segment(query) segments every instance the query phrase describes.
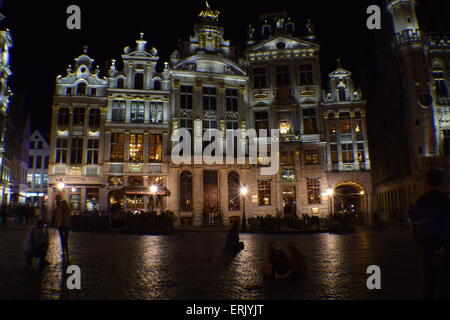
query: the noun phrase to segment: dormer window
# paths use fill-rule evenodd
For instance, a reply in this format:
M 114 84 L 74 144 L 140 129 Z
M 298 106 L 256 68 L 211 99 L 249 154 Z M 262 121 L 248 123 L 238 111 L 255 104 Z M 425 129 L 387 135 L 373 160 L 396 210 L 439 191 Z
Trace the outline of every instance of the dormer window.
M 117 88 L 122 89 L 124 88 L 124 79 L 118 79 L 117 82 Z
M 83 82 L 83 83 L 78 84 L 77 89 L 77 96 L 82 96 L 86 95 L 86 87 L 87 89 L 86 83 Z
M 158 78 L 157 80 L 154 80 L 154 90 L 161 90 L 161 82 Z
M 346 101 L 347 99 L 346 95 L 346 91 L 345 87 L 339 87 L 337 88 L 338 90 L 338 95 L 339 101 Z
M 136 73 L 135 75 L 135 79 L 134 88 L 138 90 L 143 90 L 144 88 L 144 75 L 141 73 Z

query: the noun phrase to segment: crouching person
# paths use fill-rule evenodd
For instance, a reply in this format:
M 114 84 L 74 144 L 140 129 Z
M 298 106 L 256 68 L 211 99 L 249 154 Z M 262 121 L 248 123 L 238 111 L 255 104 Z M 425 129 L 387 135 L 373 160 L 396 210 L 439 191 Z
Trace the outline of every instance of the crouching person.
M 33 258 L 39 258 L 39 267 L 42 268 L 49 264 L 46 260 L 47 253 L 49 242 L 49 237 L 47 228 L 44 224 L 43 220 L 39 220 L 36 225 L 36 226 L 32 228 L 26 239 L 24 247 L 24 251 L 27 269 L 31 267 Z

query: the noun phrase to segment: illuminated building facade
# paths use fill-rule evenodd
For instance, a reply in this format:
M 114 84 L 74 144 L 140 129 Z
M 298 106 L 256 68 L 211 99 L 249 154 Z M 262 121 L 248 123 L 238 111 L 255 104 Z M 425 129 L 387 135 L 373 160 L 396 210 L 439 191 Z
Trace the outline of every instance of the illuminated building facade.
M 10 182 L 10 172 L 5 163 L 5 159 L 6 145 L 5 141 L 8 121 L 7 117 L 10 98 L 12 94 L 8 86 L 8 79 L 12 74 L 9 63 L 9 52 L 12 45 L 12 40 L 10 32 L 7 30 L 0 30 L 0 53 L 1 57 L 0 72 L 0 142 L 0 166 L 1 170 L 0 201 L 2 203 L 9 203 L 9 194 L 11 194 L 9 182 Z
M 356 210 L 362 214 L 362 221 L 368 222 L 371 189 L 370 162 L 365 121 L 365 103 L 359 89 L 355 88 L 349 72 L 340 67 L 329 75 L 330 86 L 328 91 L 323 91 L 320 73 L 319 48 L 309 21 L 306 36 L 296 36 L 295 26 L 284 13 L 262 16 L 260 32 L 249 27 L 247 46 L 242 59 L 238 59 L 235 48 L 224 37 L 224 31 L 219 22 L 219 13 L 206 2 L 192 36 L 175 51 L 161 73 L 155 72 L 158 59 L 156 48 L 148 49 L 142 34 L 134 49 L 126 48 L 122 56 L 123 68 L 119 71 L 114 60 L 108 72 L 108 78 L 100 78 L 98 70 L 92 71 L 92 60 L 85 54 L 76 59 L 76 67 L 68 69 L 67 77 L 58 77 L 55 95 L 49 173 L 49 197 L 55 205 L 57 181 L 65 182 L 63 196 L 71 201 L 72 207 L 87 211 L 89 194 L 96 194 L 99 210 L 107 210 L 118 204 L 125 210 L 147 211 L 151 208 L 173 210 L 182 223 L 194 225 L 228 223 L 232 217 L 242 217 L 244 205 L 239 188 L 245 185 L 249 191 L 244 203 L 247 217 L 270 215 L 290 217 L 305 215 L 326 217 L 333 210 Z M 260 157 L 257 164 L 243 163 L 207 164 L 175 163 L 171 157 L 172 148 L 179 138 L 171 133 L 180 128 L 188 129 L 192 136 L 202 137 L 206 129 L 218 129 L 221 135 L 217 138 L 225 146 L 226 130 L 280 129 L 279 171 L 272 175 L 261 175 L 267 159 Z M 148 191 L 152 185 L 158 185 L 158 195 L 155 201 Z M 96 127 L 91 124 L 90 115 L 93 110 L 98 114 Z M 88 156 L 93 149 L 98 151 L 98 159 Z M 86 121 L 76 124 L 75 117 Z
M 450 47 L 449 34 L 441 34 L 424 31 L 420 25 L 416 12 L 417 1 L 413 0 L 391 0 L 386 2 L 392 28 L 387 30 L 386 39 L 391 40 L 392 47 L 385 51 L 391 55 L 380 55 L 380 64 L 386 72 L 386 81 L 379 96 L 380 101 L 373 99 L 380 107 L 374 120 L 380 120 L 378 127 L 385 128 L 385 134 L 391 138 L 386 140 L 380 132 L 380 141 L 374 141 L 374 145 L 378 151 L 374 163 L 375 210 L 385 219 L 392 220 L 405 219 L 407 210 L 426 189 L 425 178 L 426 171 L 432 168 L 441 169 L 447 182 L 450 166 L 450 108 L 449 89 Z M 398 117 L 405 119 L 404 125 L 398 123 L 394 125 L 389 119 Z M 393 72 L 398 74 L 402 77 L 397 79 Z M 403 95 L 397 93 L 402 91 Z
M 30 136 L 28 150 L 28 160 L 27 183 L 27 187 L 23 190 L 28 198 L 28 203 L 34 206 L 43 206 L 46 202 L 48 186 L 48 171 L 50 150 L 50 146 L 39 130 L 34 130 Z

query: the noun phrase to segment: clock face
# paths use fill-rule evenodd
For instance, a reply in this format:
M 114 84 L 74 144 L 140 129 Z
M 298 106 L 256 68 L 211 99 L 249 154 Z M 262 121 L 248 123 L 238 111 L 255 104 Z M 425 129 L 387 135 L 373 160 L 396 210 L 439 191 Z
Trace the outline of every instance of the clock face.
M 425 108 L 429 108 L 432 104 L 433 100 L 430 94 L 424 92 L 420 94 L 418 98 L 419 105 Z

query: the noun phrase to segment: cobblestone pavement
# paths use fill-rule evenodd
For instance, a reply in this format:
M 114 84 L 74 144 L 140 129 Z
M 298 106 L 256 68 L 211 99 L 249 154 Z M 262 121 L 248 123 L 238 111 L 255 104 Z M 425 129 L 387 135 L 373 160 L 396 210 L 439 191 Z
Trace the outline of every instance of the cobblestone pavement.
M 315 234 L 240 234 L 241 240 L 245 242 L 245 249 L 236 255 L 231 255 L 222 251 L 226 232 L 179 232 L 173 235 L 148 236 L 110 233 L 92 233 L 70 232 L 70 263 L 81 267 L 81 290 L 67 290 L 64 270 L 68 267 L 61 262 L 59 241 L 56 230 L 50 228 L 51 242 L 48 258 L 51 264 L 42 271 L 25 271 L 21 248 L 29 227 L 11 224 L 4 228 L 0 228 L 0 299 L 157 299 L 161 300 L 236 299 L 420 299 L 420 250 L 411 243 L 407 226 L 390 226 L 380 229 L 358 229 L 356 233 L 339 235 L 325 233 Z M 270 240 L 282 245 L 291 239 L 305 254 L 309 270 L 308 278 L 302 283 L 297 283 L 281 288 L 265 285 L 258 271 L 263 263 L 265 249 Z M 382 268 L 382 290 L 368 290 L 366 286 L 366 267 L 376 264 Z

